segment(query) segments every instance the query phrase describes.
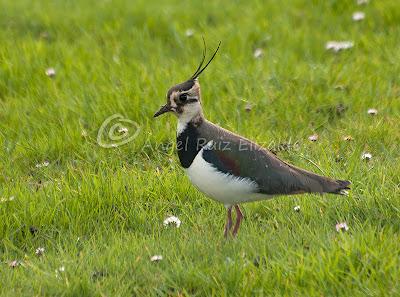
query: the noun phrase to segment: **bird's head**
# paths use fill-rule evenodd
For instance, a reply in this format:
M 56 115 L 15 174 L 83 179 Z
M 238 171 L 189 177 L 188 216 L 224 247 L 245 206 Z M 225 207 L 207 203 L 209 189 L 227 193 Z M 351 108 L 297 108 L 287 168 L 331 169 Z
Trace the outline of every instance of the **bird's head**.
M 193 117 L 202 112 L 201 103 L 201 98 L 200 85 L 198 79 L 199 75 L 204 71 L 214 58 L 218 51 L 221 44 L 219 44 L 213 55 L 203 68 L 202 66 L 205 60 L 206 52 L 206 47 L 204 42 L 203 57 L 197 69 L 193 75 L 186 81 L 182 83 L 175 85 L 168 90 L 167 95 L 167 100 L 166 104 L 161 107 L 153 116 L 156 117 L 167 112 L 173 112 L 179 118 L 184 118 L 188 120 L 192 119 Z

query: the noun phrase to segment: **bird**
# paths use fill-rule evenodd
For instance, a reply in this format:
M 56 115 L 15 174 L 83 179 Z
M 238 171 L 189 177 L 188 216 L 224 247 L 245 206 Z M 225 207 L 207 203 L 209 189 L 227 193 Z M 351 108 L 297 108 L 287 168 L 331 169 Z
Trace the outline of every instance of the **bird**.
M 176 147 L 180 163 L 193 185 L 207 196 L 225 205 L 227 217 L 224 229 L 224 237 L 232 236 L 236 237 L 243 218 L 243 214 L 239 205 L 244 203 L 262 200 L 267 200 L 280 195 L 290 195 L 306 193 L 328 193 L 342 195 L 347 195 L 351 183 L 346 180 L 335 179 L 319 175 L 292 165 L 282 160 L 272 152 L 250 140 L 215 124 L 205 118 L 203 111 L 199 77 L 215 57 L 220 47 L 220 43 L 207 63 L 203 66 L 207 51 L 206 44 L 203 38 L 204 44 L 202 60 L 193 75 L 187 80 L 171 87 L 168 91 L 166 96 L 167 102 L 153 115 L 156 117 L 169 112 L 177 116 Z M 232 213 L 233 208 L 236 212 L 235 225 L 233 225 Z

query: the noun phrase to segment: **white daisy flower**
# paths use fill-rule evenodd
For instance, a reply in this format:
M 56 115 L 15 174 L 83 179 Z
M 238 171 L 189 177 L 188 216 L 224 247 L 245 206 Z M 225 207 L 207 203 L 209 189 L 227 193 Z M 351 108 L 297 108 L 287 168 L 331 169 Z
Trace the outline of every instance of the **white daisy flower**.
M 328 41 L 326 44 L 325 48 L 328 50 L 332 50 L 335 52 L 340 52 L 338 51 L 349 49 L 353 47 L 354 45 L 355 44 L 351 41 Z
M 294 211 L 299 212 L 300 210 L 300 206 L 298 205 L 294 207 Z
M 349 228 L 346 222 L 340 222 L 342 223 L 337 223 L 335 227 L 336 227 L 336 231 L 338 232 L 342 231 L 344 232 L 349 230 Z
M 9 267 L 13 268 L 17 268 L 16 267 L 21 265 L 21 261 L 15 260 L 14 260 L 9 263 Z
M 39 163 L 35 165 L 37 169 L 38 168 L 47 167 L 50 163 L 47 161 L 42 162 L 44 163 Z
M 360 5 L 364 5 L 368 3 L 370 1 L 368 0 L 357 0 L 357 4 Z
M 253 54 L 255 59 L 256 58 L 257 59 L 262 57 L 263 53 L 263 50 L 261 48 L 257 48 L 257 50 L 256 48 Z
M 378 112 L 378 110 L 374 108 L 371 108 L 367 110 L 368 114 L 372 115 L 376 115 Z
M 0 203 L 8 202 L 11 201 L 12 201 L 16 198 L 13 196 L 8 197 L 10 198 L 2 198 L 0 199 Z
M 186 37 L 192 37 L 194 34 L 194 30 L 190 28 L 186 30 L 185 33 Z
M 318 134 L 314 134 L 310 136 L 309 135 L 308 139 L 313 142 L 317 141 L 319 137 Z
M 152 262 L 157 262 L 163 260 L 163 259 L 162 255 L 155 255 L 151 257 L 150 260 Z
M 128 132 L 128 128 L 124 127 L 122 127 L 118 129 L 118 133 L 127 133 Z
M 363 161 L 364 160 L 365 160 L 367 161 L 371 159 L 372 158 L 372 154 L 368 152 L 364 152 L 361 157 Z
M 360 21 L 364 19 L 365 17 L 365 13 L 360 11 L 356 11 L 358 12 L 354 12 L 352 16 L 353 21 Z
M 45 72 L 45 74 L 49 77 L 54 77 L 56 74 L 56 72 L 54 68 L 47 68 Z
M 35 254 L 38 256 L 40 256 L 44 255 L 45 249 L 42 247 L 40 247 L 35 250 Z
M 56 278 L 60 278 L 60 273 L 64 273 L 65 271 L 65 267 L 63 266 L 61 266 L 55 270 L 55 274 Z
M 181 222 L 179 218 L 175 216 L 171 216 L 167 218 L 166 218 L 163 223 L 165 227 L 166 226 L 167 226 L 171 224 L 175 224 L 176 228 L 179 228 L 181 224 Z
M 245 111 L 248 112 L 250 112 L 252 109 L 252 105 L 253 104 L 247 103 L 245 107 Z

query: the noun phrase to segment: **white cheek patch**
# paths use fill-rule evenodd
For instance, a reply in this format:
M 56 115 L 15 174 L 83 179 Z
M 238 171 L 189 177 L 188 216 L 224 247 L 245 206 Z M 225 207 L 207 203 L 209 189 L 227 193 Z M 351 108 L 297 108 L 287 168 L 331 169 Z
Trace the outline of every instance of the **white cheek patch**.
M 177 92 L 173 92 L 170 96 L 169 100 L 170 102 L 170 106 L 174 108 L 178 107 L 177 106 L 177 105 L 174 99 L 176 98 Z
M 202 112 L 201 111 L 201 106 L 199 102 L 197 101 L 198 102 L 191 103 L 183 106 L 183 112 L 178 115 L 178 119 L 177 134 L 178 135 L 183 132 L 186 128 L 187 124 L 197 115 Z

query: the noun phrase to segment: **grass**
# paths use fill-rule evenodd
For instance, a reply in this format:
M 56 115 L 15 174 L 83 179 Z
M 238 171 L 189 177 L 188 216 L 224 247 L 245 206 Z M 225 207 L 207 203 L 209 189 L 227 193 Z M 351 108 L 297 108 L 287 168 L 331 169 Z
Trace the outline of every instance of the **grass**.
M 32 1 L 0 1 L 0 189 L 0 276 L 1 296 L 246 296 L 400 296 L 400 188 L 399 142 L 400 91 L 399 66 L 400 11 L 395 1 L 374 1 L 359 7 L 355 1 L 215 1 L 211 3 L 170 1 Z M 204 110 L 208 119 L 278 151 L 280 157 L 302 167 L 334 177 L 353 181 L 349 197 L 308 195 L 285 197 L 244 205 L 245 219 L 237 240 L 224 240 L 222 235 L 225 213 L 223 206 L 205 197 L 192 186 L 179 165 L 174 148 L 176 118 L 168 116 L 153 120 L 152 115 L 165 100 L 165 93 L 170 86 L 184 80 L 194 71 L 201 56 L 203 34 L 211 50 L 222 40 L 221 52 L 201 78 Z M 128 144 L 109 149 L 97 145 L 97 133 L 104 120 L 117 112 L 141 127 L 138 136 Z M 353 40 L 354 48 L 334 54 L 325 50 L 325 43 L 330 40 Z M 163 220 L 169 215 L 176 215 L 183 221 L 180 228 L 163 228 Z M 365 20 L 355 23 L 350 17 L 357 9 L 366 12 Z M 338 233 L 334 227 L 337 222 L 347 222 L 350 231 Z M 57 75 L 51 79 L 44 74 L 47 67 L 54 67 Z M 259 60 L 252 57 L 255 48 L 262 48 L 264 54 Z M 369 162 L 361 161 L 362 152 L 371 152 L 373 157 Z M 163 261 L 150 263 L 150 256 L 162 254 Z M 45 247 L 44 257 L 34 255 L 37 247 Z M 319 133 L 318 142 L 309 142 L 308 135 Z M 192 39 L 184 35 L 187 28 L 196 30 Z M 23 265 L 10 269 L 9 262 L 19 260 Z M 367 115 L 367 109 L 378 108 L 377 116 Z M 355 138 L 350 143 L 342 140 L 347 134 Z M 45 161 L 50 162 L 47 167 L 35 167 Z M 254 106 L 250 112 L 244 111 L 247 104 Z M 300 213 L 292 210 L 297 204 L 301 207 Z

